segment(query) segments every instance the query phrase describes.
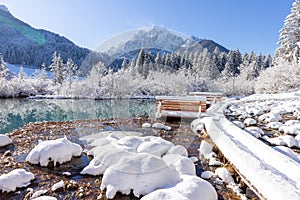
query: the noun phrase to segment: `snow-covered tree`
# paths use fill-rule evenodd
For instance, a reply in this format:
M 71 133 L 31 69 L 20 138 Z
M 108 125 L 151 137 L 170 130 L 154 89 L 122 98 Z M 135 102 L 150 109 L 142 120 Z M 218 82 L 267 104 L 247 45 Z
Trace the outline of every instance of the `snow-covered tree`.
M 9 69 L 8 68 L 4 61 L 2 54 L 0 52 L 0 78 L 7 78 Z
M 67 62 L 65 66 L 65 75 L 68 82 L 68 86 L 70 89 L 74 78 L 74 76 L 78 75 L 77 74 L 78 68 L 77 66 L 71 58 L 68 58 Z
M 65 78 L 65 64 L 64 64 L 62 59 L 60 55 L 57 55 L 57 54 L 55 51 L 52 58 L 52 62 L 50 66 L 50 70 L 53 74 L 53 80 L 54 84 L 62 84 L 64 82 Z
M 266 70 L 262 71 L 256 82 L 256 92 L 265 93 L 275 93 L 279 92 L 292 91 L 300 88 L 300 64 L 291 63 L 287 63 L 282 57 L 281 59 L 277 60 L 276 65 L 273 67 L 267 68 Z
M 283 58 L 285 61 L 292 62 L 298 62 L 298 58 L 295 58 L 295 51 L 299 48 L 300 44 L 300 0 L 296 0 L 293 4 L 291 9 L 291 13 L 285 19 L 283 28 L 280 30 L 279 41 L 280 46 L 276 51 L 275 56 L 276 62 L 279 57 Z
M 127 62 L 125 58 L 124 57 L 121 67 L 122 70 L 127 70 Z

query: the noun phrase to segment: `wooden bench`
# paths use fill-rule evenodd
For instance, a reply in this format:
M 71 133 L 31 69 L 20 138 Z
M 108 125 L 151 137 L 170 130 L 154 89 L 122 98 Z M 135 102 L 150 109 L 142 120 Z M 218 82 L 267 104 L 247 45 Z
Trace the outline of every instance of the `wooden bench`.
M 222 93 L 205 92 L 190 92 L 189 94 L 193 96 L 205 96 L 206 98 L 207 105 L 208 104 L 212 104 L 217 103 L 222 101 Z
M 206 98 L 201 96 L 188 96 L 184 97 L 174 96 L 157 96 L 156 99 L 156 118 L 166 117 L 185 118 L 196 118 L 200 117 L 201 113 L 206 112 L 206 108 L 207 106 L 206 102 Z

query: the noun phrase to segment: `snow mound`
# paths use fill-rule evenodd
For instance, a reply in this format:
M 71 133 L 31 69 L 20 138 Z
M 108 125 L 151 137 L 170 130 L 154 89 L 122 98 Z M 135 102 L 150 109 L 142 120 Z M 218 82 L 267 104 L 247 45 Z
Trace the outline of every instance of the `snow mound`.
M 289 126 L 285 125 L 281 126 L 279 129 L 280 132 L 284 132 L 285 134 L 298 135 L 300 132 L 300 124 L 295 124 L 291 125 L 287 125 Z
M 181 175 L 196 175 L 195 166 L 192 160 L 184 156 L 179 155 L 175 154 L 168 154 L 164 156 L 163 159 L 168 166 L 174 169 Z
M 274 145 L 282 146 L 283 144 L 283 146 L 294 147 L 298 147 L 299 145 L 297 140 L 293 137 L 289 135 L 282 135 L 284 136 L 280 136 L 273 138 L 269 138 L 267 141 Z
M 282 126 L 284 125 L 280 122 L 271 122 L 267 124 L 266 127 L 272 129 L 278 129 Z
M 25 171 L 24 169 L 16 169 L 6 174 L 4 174 L 0 176 L 0 190 L 2 190 L 2 192 L 9 192 L 14 191 L 17 189 L 15 188 L 25 187 L 29 185 L 30 185 L 30 181 L 34 179 L 35 177 L 33 173 Z
M 187 157 L 188 155 L 187 149 L 183 146 L 181 145 L 174 145 L 176 146 L 171 146 L 167 153 L 168 154 L 176 154 L 181 155 Z
M 204 128 L 204 124 L 201 119 L 196 119 L 191 122 L 191 127 L 192 131 L 196 134 L 200 133 Z
M 274 112 L 267 113 L 260 116 L 259 116 L 258 120 L 265 123 L 276 122 L 280 121 L 281 119 L 282 121 L 282 118 L 280 114 L 273 111 Z
M 161 123 L 154 123 L 152 126 L 153 128 L 165 130 L 170 131 L 172 128 L 169 126 L 167 126 Z
M 246 118 L 244 121 L 244 124 L 247 126 L 256 125 L 257 123 L 258 122 L 254 119 L 250 118 Z
M 226 168 L 222 167 L 218 168 L 215 171 L 215 175 L 216 175 L 223 181 L 230 185 L 234 185 L 235 184 L 233 178 L 230 173 Z
M 2 147 L 8 145 L 12 143 L 12 141 L 8 136 L 4 135 L 1 135 L 0 133 L 0 147 Z
M 213 153 L 212 148 L 213 150 L 213 145 L 212 145 L 204 140 L 202 140 L 200 144 L 200 146 L 198 150 L 199 150 L 200 157 L 205 157 L 203 158 L 208 159 L 212 157 Z
M 54 184 L 51 188 L 52 191 L 55 191 L 61 188 L 63 188 L 64 190 L 65 186 L 64 181 L 62 180 Z
M 151 126 L 151 124 L 149 123 L 143 123 L 142 126 L 144 128 L 150 128 Z
M 201 178 L 205 179 L 209 179 L 213 177 L 215 174 L 213 172 L 209 171 L 205 171 L 201 173 Z
M 210 183 L 196 176 L 183 175 L 182 178 L 183 180 L 175 185 L 161 189 L 159 189 L 149 194 L 144 196 L 141 200 L 155 200 L 159 199 L 180 200 L 189 200 L 193 199 L 210 200 L 217 200 L 217 194 L 215 190 Z
M 187 157 L 187 151 L 183 146 L 177 145 L 177 146 L 159 137 L 149 136 L 142 137 L 140 136 L 130 136 L 128 132 L 126 137 L 119 138 L 117 137 L 118 133 L 116 135 L 112 134 L 103 137 L 96 140 L 92 141 L 91 145 L 94 146 L 90 151 L 94 157 L 92 161 L 82 170 L 82 174 L 98 175 L 103 174 L 101 190 L 106 189 L 106 196 L 113 199 L 117 191 L 127 195 L 132 192 L 137 197 L 151 193 L 157 189 L 174 186 L 182 181 L 181 176 L 187 175 L 191 175 L 195 176 L 195 167 L 193 161 Z M 84 140 L 89 140 L 87 136 Z
M 26 160 L 32 164 L 39 164 L 42 166 L 47 167 L 49 163 L 49 162 L 53 161 L 55 167 L 57 163 L 61 164 L 67 162 L 71 160 L 73 156 L 80 156 L 82 152 L 82 149 L 80 145 L 71 142 L 66 138 L 60 138 L 60 139 L 45 141 L 40 142 L 36 147 L 32 149 L 30 153 L 27 155 Z
M 171 184 L 175 184 L 181 180 L 178 173 L 174 170 L 170 169 L 162 159 L 153 155 L 145 153 L 144 153 L 123 157 L 120 161 L 115 164 L 111 165 L 104 173 L 101 186 L 101 190 L 107 188 L 106 194 L 108 198 L 113 198 L 117 191 L 127 195 L 133 190 L 133 194 L 137 197 L 147 194 L 154 191 L 156 189 L 161 188 L 167 185 Z
M 253 136 L 257 138 L 260 138 L 263 134 L 264 136 L 264 131 L 261 129 L 257 127 L 248 127 L 244 129 L 247 133 L 249 133 Z

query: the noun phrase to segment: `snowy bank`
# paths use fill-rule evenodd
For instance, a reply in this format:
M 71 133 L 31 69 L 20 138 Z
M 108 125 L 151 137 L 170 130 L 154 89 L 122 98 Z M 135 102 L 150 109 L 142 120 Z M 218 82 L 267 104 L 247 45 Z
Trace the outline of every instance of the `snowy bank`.
M 82 174 L 98 175 L 103 174 L 101 186 L 101 190 L 106 189 L 106 196 L 113 199 L 117 191 L 127 195 L 132 192 L 137 197 L 150 194 L 155 193 L 157 189 L 163 189 L 173 191 L 175 196 L 185 189 L 181 187 L 188 188 L 181 196 L 187 198 L 202 194 L 204 200 L 206 197 L 216 197 L 211 199 L 217 199 L 216 193 L 213 187 L 207 182 L 200 178 L 196 177 L 195 168 L 193 161 L 187 157 L 187 150 L 182 146 L 178 145 L 176 146 L 170 142 L 159 137 L 149 136 L 138 136 L 136 132 L 113 131 L 115 132 L 105 132 L 97 134 L 97 138 L 95 135 L 80 138 L 93 148 L 87 154 L 94 156 L 93 160 L 82 170 Z M 154 195 L 146 198 L 157 199 L 162 194 Z
M 255 188 L 259 191 L 262 196 L 267 199 L 300 199 L 300 186 L 299 182 L 300 178 L 300 164 L 295 161 L 258 140 L 226 119 L 223 113 L 225 109 L 229 104 L 217 104 L 219 105 L 214 105 L 208 110 L 208 114 L 212 117 L 206 117 L 202 119 L 205 124 L 205 128 L 215 144 L 216 144 L 223 154 Z
M 0 190 L 3 192 L 9 192 L 14 191 L 17 189 L 15 188 L 25 187 L 29 185 L 30 185 L 30 181 L 34 179 L 35 177 L 33 173 L 25 171 L 24 169 L 16 169 L 6 174 L 4 174 L 0 176 Z
M 80 156 L 82 152 L 82 149 L 80 145 L 71 142 L 66 138 L 60 138 L 60 139 L 45 141 L 40 142 L 35 148 L 31 150 L 31 152 L 27 155 L 26 160 L 32 164 L 39 164 L 42 166 L 47 167 L 50 162 L 53 161 L 55 167 L 57 163 L 61 164 L 67 162 L 71 160 L 73 156 Z

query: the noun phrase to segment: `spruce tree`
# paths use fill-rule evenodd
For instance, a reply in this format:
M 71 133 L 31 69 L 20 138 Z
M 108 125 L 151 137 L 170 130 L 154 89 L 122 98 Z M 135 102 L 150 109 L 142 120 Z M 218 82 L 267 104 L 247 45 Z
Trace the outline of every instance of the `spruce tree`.
M 300 0 L 296 0 L 293 4 L 291 9 L 291 13 L 286 17 L 283 28 L 280 30 L 279 41 L 280 46 L 276 51 L 275 55 L 275 59 L 277 60 L 282 57 L 285 61 L 292 62 L 298 62 L 298 58 L 294 57 L 297 56 L 297 52 L 294 52 L 299 49 L 300 43 Z

